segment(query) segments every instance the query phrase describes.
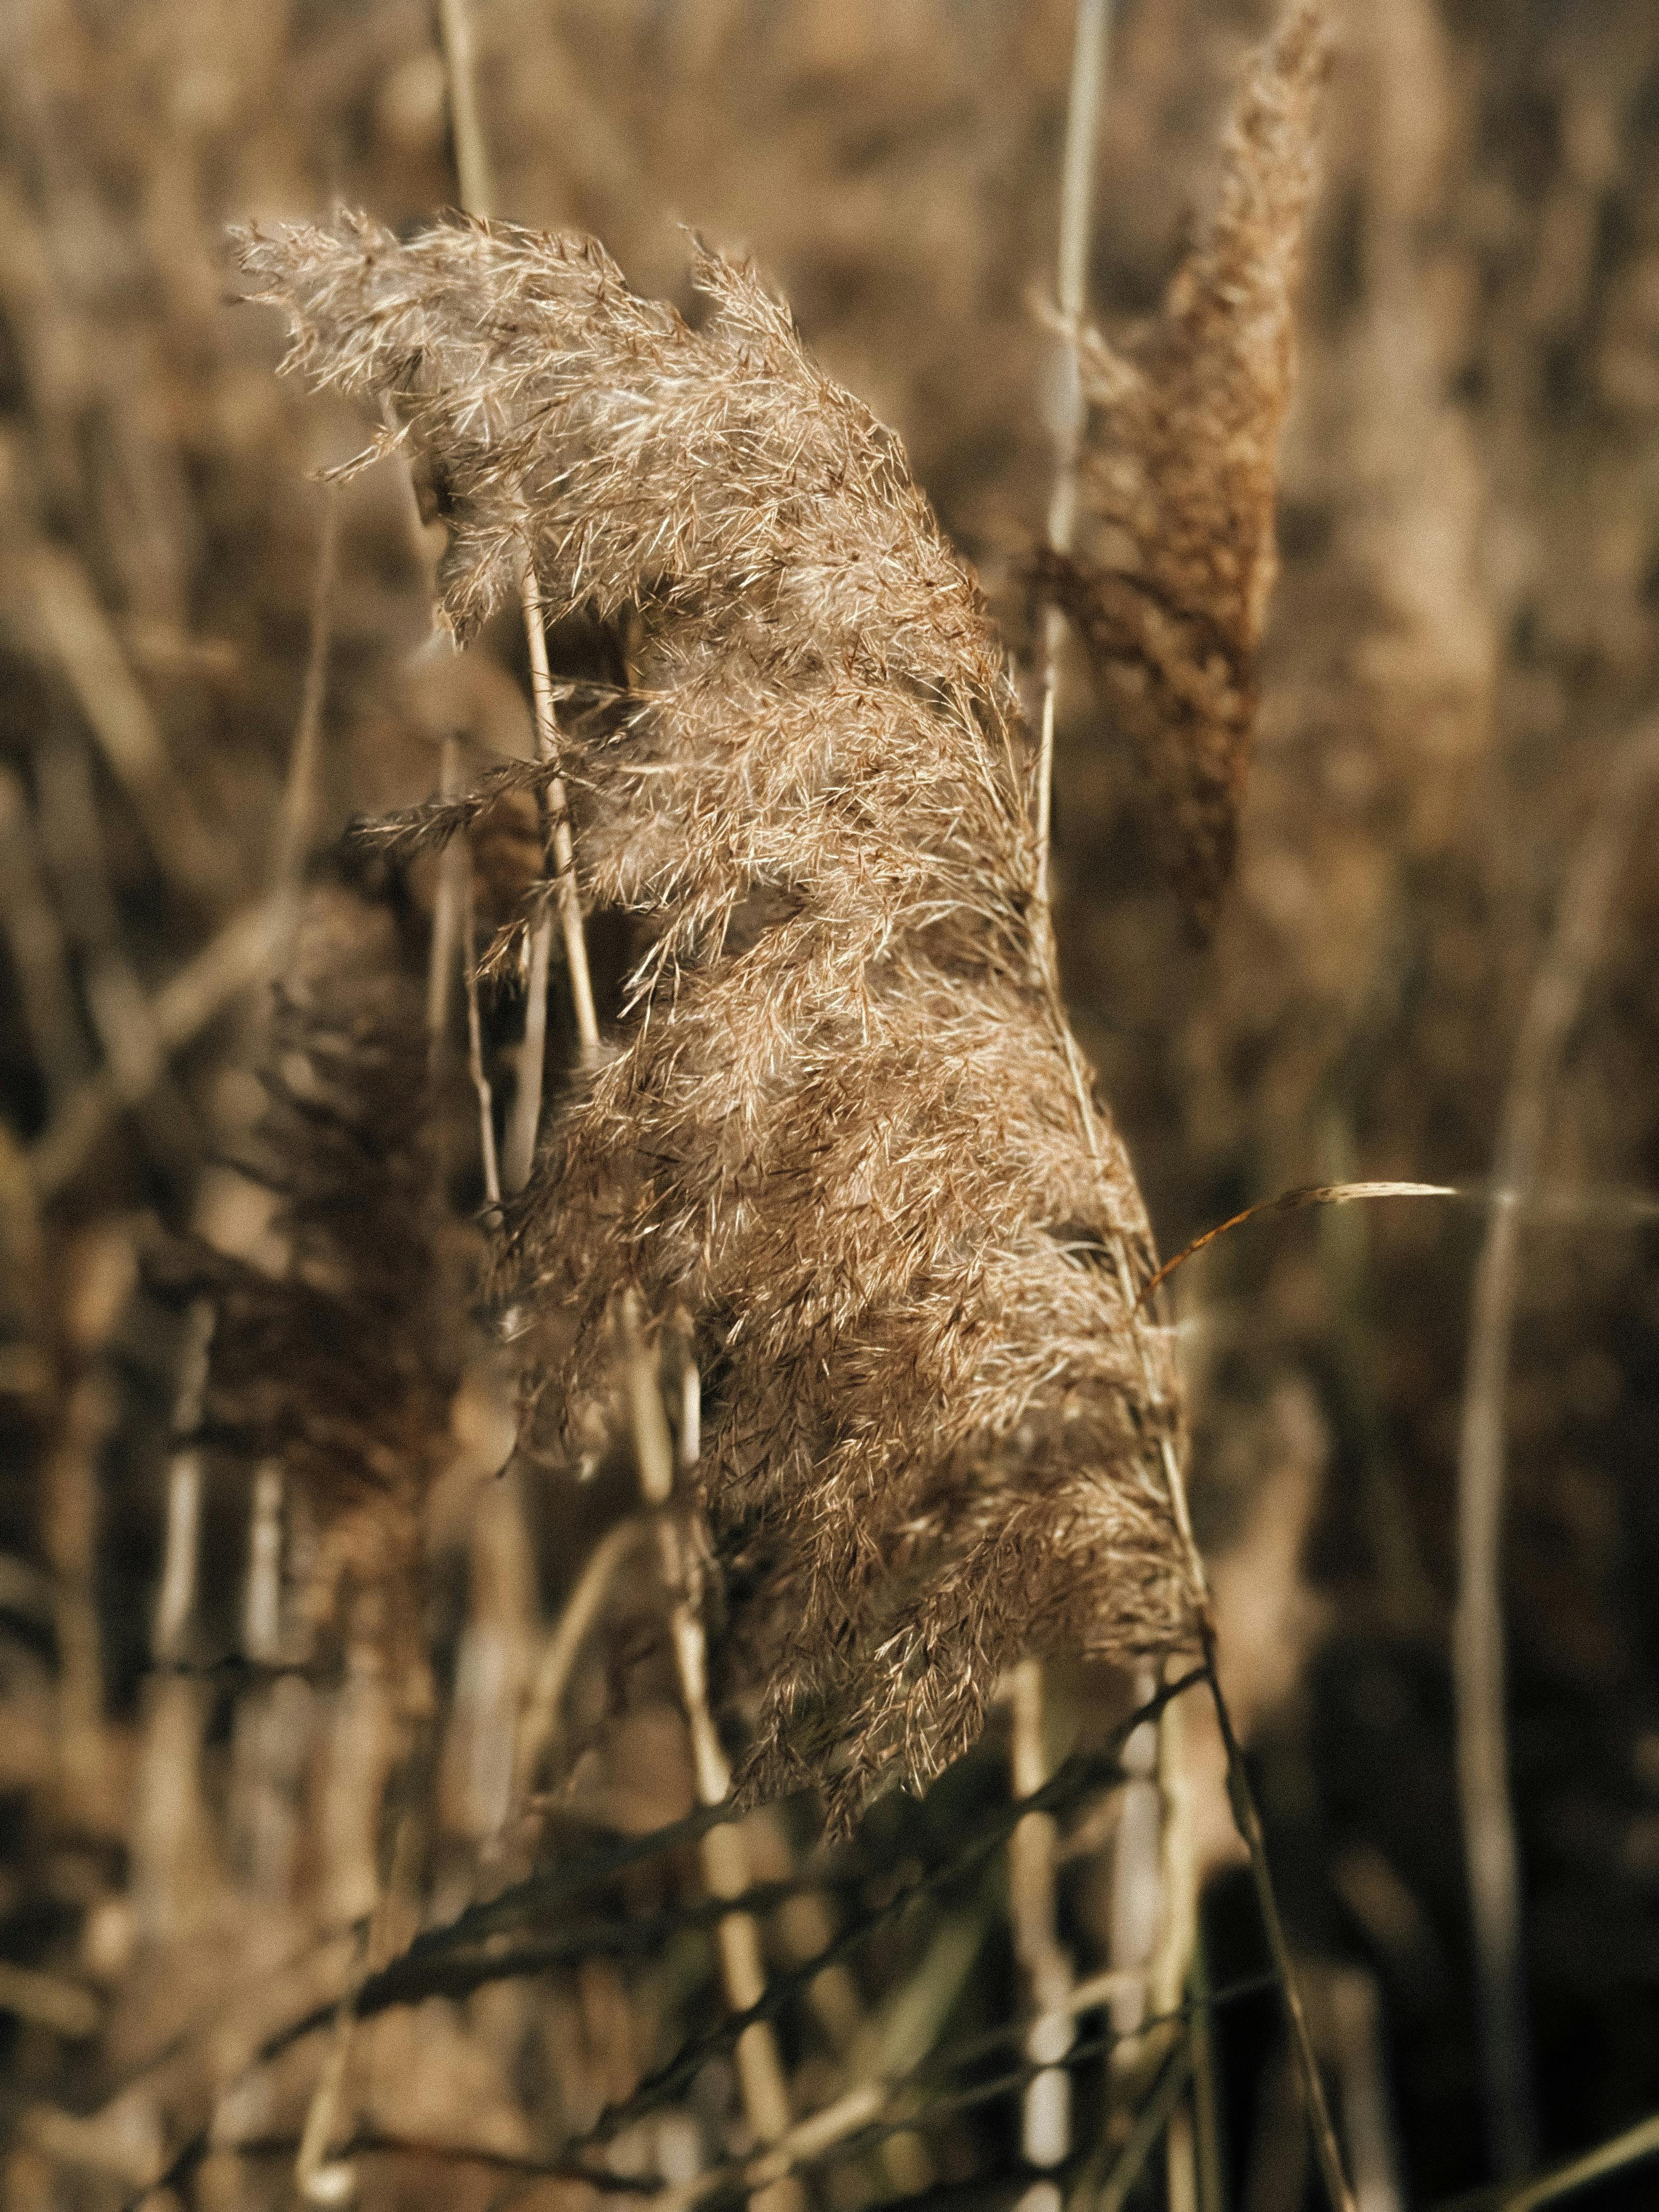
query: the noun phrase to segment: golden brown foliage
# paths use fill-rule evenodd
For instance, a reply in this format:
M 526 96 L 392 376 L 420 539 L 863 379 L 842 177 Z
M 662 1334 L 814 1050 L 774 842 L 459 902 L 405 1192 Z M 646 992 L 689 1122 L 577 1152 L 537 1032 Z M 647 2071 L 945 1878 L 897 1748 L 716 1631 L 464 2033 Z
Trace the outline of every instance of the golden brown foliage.
M 1142 1204 L 1115 1132 L 1085 1101 L 1055 994 L 1021 771 L 1024 749 L 1004 661 L 968 573 L 945 545 L 892 437 L 815 368 L 785 311 L 748 272 L 703 253 L 696 274 L 712 310 L 702 330 L 635 295 L 592 242 L 452 224 L 403 245 L 359 219 L 244 239 L 245 267 L 295 318 L 297 361 L 319 381 L 390 399 L 436 481 L 453 535 L 443 572 L 448 618 L 467 634 L 504 599 L 527 550 L 550 614 L 642 612 L 637 688 L 624 708 L 572 743 L 580 868 L 590 899 L 641 916 L 648 933 L 616 1053 L 559 1115 L 514 1228 L 507 1285 L 525 1319 L 528 1444 L 590 1445 L 609 1416 L 617 1296 L 636 1284 L 652 1311 L 690 1310 L 710 1396 L 703 1461 L 710 1511 L 766 1689 L 757 1776 L 804 1761 L 846 1815 L 895 1762 L 920 1781 L 971 1741 L 1002 1668 L 1031 1647 L 1126 1659 L 1163 1650 L 1185 1633 L 1188 1607 L 1165 1497 L 1148 1459 L 1176 1397 L 1166 1341 L 1150 1332 L 1150 1381 L 1129 1302 L 1151 1260 Z
M 1232 868 L 1255 708 L 1255 658 L 1277 566 L 1274 526 L 1278 445 L 1294 374 L 1293 300 L 1312 185 L 1315 130 L 1328 51 L 1322 0 L 1298 0 L 1256 60 L 1231 126 L 1220 200 L 1207 233 L 1176 270 L 1159 317 L 1119 348 L 1091 332 L 1084 340 L 1081 367 L 1091 421 L 1080 478 L 1084 550 L 1074 556 L 1046 550 L 1038 574 L 1085 638 L 1111 715 L 1133 742 L 1151 796 L 1159 855 L 1197 928 L 1206 933 Z

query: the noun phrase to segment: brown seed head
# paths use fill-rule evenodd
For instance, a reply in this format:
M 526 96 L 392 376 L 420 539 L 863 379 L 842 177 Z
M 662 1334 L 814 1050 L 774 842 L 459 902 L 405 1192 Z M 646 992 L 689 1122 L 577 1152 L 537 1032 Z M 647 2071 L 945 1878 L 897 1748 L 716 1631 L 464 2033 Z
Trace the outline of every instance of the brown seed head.
M 584 895 L 637 916 L 643 945 L 616 1053 L 558 1112 L 513 1228 L 505 1289 L 525 1316 L 526 1446 L 573 1453 L 615 1426 L 614 1310 L 631 1289 L 651 1314 L 691 1316 L 707 1390 L 702 1480 L 763 1708 L 755 1784 L 804 1765 L 849 1817 L 887 1769 L 921 1781 L 971 1741 L 1001 1671 L 1030 1648 L 1141 1659 L 1187 1635 L 1190 1604 L 1156 1451 L 1176 1399 L 1167 1340 L 1131 1310 L 1150 1245 L 1135 1183 L 1110 1123 L 1079 1094 L 1033 900 L 1036 860 L 1012 686 L 970 575 L 945 544 L 893 438 L 812 363 L 786 313 L 749 272 L 703 253 L 696 268 L 711 311 L 701 330 L 634 295 L 594 244 L 451 224 L 403 246 L 360 221 L 247 240 L 245 264 L 295 317 L 298 357 L 317 378 L 392 399 L 444 486 L 453 537 L 444 571 L 450 618 L 465 631 L 498 603 L 527 550 L 550 611 L 639 610 L 633 698 L 568 739 Z

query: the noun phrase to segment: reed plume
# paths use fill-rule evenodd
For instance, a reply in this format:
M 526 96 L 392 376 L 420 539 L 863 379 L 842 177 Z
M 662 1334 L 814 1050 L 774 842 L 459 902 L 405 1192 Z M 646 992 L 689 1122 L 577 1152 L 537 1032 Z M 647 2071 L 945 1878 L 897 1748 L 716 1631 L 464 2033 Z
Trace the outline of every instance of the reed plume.
M 521 1320 L 525 1450 L 576 1456 L 617 1428 L 616 1312 L 630 1288 L 657 1316 L 689 1313 L 706 1382 L 702 1474 L 744 1651 L 762 1692 L 751 1786 L 807 1771 L 845 1820 L 893 1767 L 919 1784 L 972 1740 L 1001 1670 L 1030 1649 L 1144 1659 L 1187 1637 L 1192 1602 L 1155 1456 L 1176 1398 L 1167 1341 L 1131 1308 L 1152 1249 L 1135 1180 L 1108 1116 L 1088 1101 L 1057 1000 L 1025 791 L 1029 756 L 1004 658 L 968 571 L 945 544 L 896 440 L 815 366 L 786 310 L 748 270 L 699 250 L 702 326 L 634 295 L 597 243 L 453 221 L 402 245 L 361 216 L 241 236 L 243 266 L 296 328 L 291 360 L 318 382 L 389 402 L 434 483 L 452 536 L 441 571 L 447 617 L 464 637 L 506 600 L 527 559 L 548 613 L 634 621 L 635 685 L 615 711 L 585 718 L 565 745 L 584 897 L 635 916 L 641 941 L 612 1053 L 561 1105 L 510 1226 L 501 1286 Z
M 1079 347 L 1088 422 L 1079 478 L 1079 550 L 1043 550 L 1037 562 L 1039 585 L 1066 611 L 1085 640 L 1109 713 L 1132 744 L 1149 798 L 1158 856 L 1199 933 L 1207 933 L 1232 868 L 1255 712 L 1257 652 L 1277 568 L 1274 518 L 1279 440 L 1294 379 L 1294 299 L 1314 179 L 1316 135 L 1329 47 L 1322 0 L 1297 0 L 1257 57 L 1229 127 L 1219 200 L 1206 232 L 1178 266 L 1158 316 L 1117 345 L 1090 331 Z
M 200 1283 L 218 1306 L 202 1423 L 206 1438 L 252 1461 L 276 1459 L 304 1503 L 317 1541 L 307 1586 L 297 1594 L 313 1624 L 331 1619 L 342 1582 L 382 1595 L 388 1637 L 415 1649 L 412 1602 L 426 1489 L 448 1454 L 449 1408 L 464 1346 L 459 1256 L 439 1193 L 428 1135 L 422 923 L 386 864 L 353 860 L 320 873 L 301 895 L 288 964 L 276 991 L 261 1076 L 268 1099 L 246 1168 L 280 1194 L 276 1224 L 288 1258 L 281 1273 L 198 1246 Z

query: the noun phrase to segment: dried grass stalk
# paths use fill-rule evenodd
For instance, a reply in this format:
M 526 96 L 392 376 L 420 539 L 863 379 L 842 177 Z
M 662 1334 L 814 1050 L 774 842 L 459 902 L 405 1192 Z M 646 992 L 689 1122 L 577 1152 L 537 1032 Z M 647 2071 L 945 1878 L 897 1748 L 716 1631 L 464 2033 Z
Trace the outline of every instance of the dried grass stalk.
M 282 1194 L 277 1223 L 289 1255 L 283 1277 L 203 1248 L 203 1266 L 218 1303 L 204 1415 L 204 1435 L 255 1460 L 274 1459 L 306 1500 L 319 1537 L 314 1587 L 302 1594 L 315 1618 L 331 1617 L 341 1578 L 383 1591 L 391 1641 L 414 1633 L 409 1610 L 425 1491 L 448 1452 L 448 1415 L 462 1342 L 455 1254 L 447 1243 L 428 1139 L 423 932 L 383 867 L 354 880 L 343 871 L 313 881 L 298 908 L 287 975 L 276 993 L 264 1079 L 269 1098 L 250 1167 Z
M 1177 269 L 1159 316 L 1119 347 L 1089 333 L 1080 352 L 1089 424 L 1080 475 L 1077 553 L 1048 548 L 1038 556 L 1039 578 L 1085 637 L 1110 712 L 1133 744 L 1152 799 L 1159 857 L 1197 927 L 1207 931 L 1232 868 L 1255 714 L 1256 654 L 1278 562 L 1273 525 L 1279 439 L 1294 377 L 1294 297 L 1312 188 L 1319 96 L 1328 59 L 1323 0 L 1296 0 L 1255 62 L 1230 126 L 1219 202 L 1207 232 Z
M 1074 1083 L 1034 902 L 1037 865 L 1012 686 L 970 576 L 944 543 L 895 440 L 814 366 L 786 312 L 749 271 L 700 252 L 702 327 L 634 295 L 597 244 L 456 222 L 402 245 L 360 217 L 339 227 L 243 234 L 244 267 L 295 322 L 295 361 L 318 381 L 392 401 L 439 486 L 453 538 L 441 569 L 448 619 L 465 635 L 513 594 L 527 551 L 549 613 L 641 611 L 638 691 L 566 744 L 586 896 L 641 916 L 645 940 L 617 1049 L 556 1115 L 515 1222 L 506 1288 L 526 1318 L 526 1447 L 578 1453 L 615 1429 L 613 1309 L 630 1287 L 651 1313 L 690 1312 L 708 1389 L 703 1470 L 740 1636 L 766 1687 L 756 1785 L 805 1765 L 848 1816 L 894 1763 L 919 1783 L 971 1741 L 999 1674 L 1030 1648 L 1130 1661 L 1161 1653 L 1191 1632 L 1190 1591 L 1155 1456 L 1176 1391 L 1165 1338 L 1143 1358 L 1114 1250 L 1152 1266 L 1143 1207 L 1116 1133 Z

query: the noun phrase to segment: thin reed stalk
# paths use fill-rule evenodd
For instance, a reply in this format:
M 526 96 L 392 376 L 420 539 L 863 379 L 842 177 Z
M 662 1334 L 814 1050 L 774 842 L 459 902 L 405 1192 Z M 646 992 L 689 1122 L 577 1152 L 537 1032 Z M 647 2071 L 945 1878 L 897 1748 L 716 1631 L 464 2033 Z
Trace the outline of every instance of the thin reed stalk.
M 1653 783 L 1659 775 L 1659 723 L 1649 722 L 1628 740 L 1615 763 L 1564 882 L 1554 930 L 1523 1013 L 1500 1120 L 1489 1210 L 1475 1274 L 1459 1449 L 1459 1590 L 1452 1631 L 1459 1797 L 1473 1916 L 1489 2148 L 1500 2177 L 1522 2172 L 1535 2155 L 1522 1934 L 1519 1856 L 1510 1796 L 1502 1589 L 1502 1540 L 1510 1346 L 1521 1269 L 1522 1213 L 1534 1194 L 1557 1073 L 1606 935 L 1609 914 L 1638 832 L 1650 816 Z
M 556 1732 L 562 1700 L 583 1644 L 598 1620 L 618 1568 L 647 1533 L 642 1521 L 635 1517 L 616 1522 L 594 1547 L 544 1644 L 519 1730 L 516 1755 L 517 1795 L 520 1800 L 532 1786 L 538 1768 Z
M 732 1768 L 719 1739 L 708 1700 L 707 1650 L 696 1557 L 675 1511 L 675 1452 L 651 1351 L 645 1340 L 638 1301 L 629 1295 L 620 1309 L 621 1357 L 642 1499 L 655 1522 L 664 1587 L 670 1597 L 670 1637 L 691 1746 L 694 1777 L 700 1804 L 713 1809 L 732 1797 Z M 770 2021 L 756 2019 L 742 2030 L 734 2053 L 746 2119 L 761 2146 L 776 2145 L 789 2133 L 792 2121 L 787 2080 Z M 721 1917 L 715 1931 L 726 2001 L 734 2013 L 747 2013 L 765 1996 L 766 1979 L 757 1921 L 749 1912 L 733 1911 Z M 751 1886 L 749 1856 L 742 1830 L 731 1821 L 708 1829 L 698 1847 L 705 1880 L 715 1898 L 738 1898 Z M 701 1382 L 695 1363 L 688 1359 L 682 1370 L 679 1462 L 683 1477 L 692 1477 L 700 1455 Z M 757 2197 L 774 2212 L 796 2212 L 804 2201 L 798 2183 L 781 2175 Z
M 477 958 L 475 875 L 469 860 L 464 883 L 463 935 L 464 975 L 466 1009 L 468 1068 L 477 1103 L 482 1171 L 486 1203 L 493 1212 L 500 1209 L 502 1188 L 495 1131 L 494 1091 L 485 1065 Z
M 1128 2138 L 1091 2206 L 1079 2190 L 1078 2212 L 1122 2212 L 1147 2166 L 1158 2141 L 1170 2124 L 1187 2087 L 1190 2069 L 1189 2052 L 1182 2043 L 1166 2061 L 1151 2094 L 1139 2106 Z
M 1226 2212 L 1229 2198 L 1226 2187 L 1220 2089 L 1216 2050 L 1210 2014 L 1211 1987 L 1201 1930 L 1194 1949 L 1188 1988 L 1188 2029 L 1192 2063 L 1193 2109 L 1196 2169 L 1195 2192 L 1198 2212 Z
M 1230 1805 L 1249 1856 L 1257 1905 L 1281 1995 L 1310 2130 L 1323 2187 L 1334 2212 L 1356 2212 L 1310 2028 L 1306 2008 L 1277 1900 L 1261 1823 L 1243 1750 L 1219 1679 L 1216 1633 L 1206 1572 L 1193 1527 L 1177 1436 L 1177 1423 L 1152 1338 L 1152 1329 L 1121 1236 L 1113 1236 L 1106 1248 L 1128 1314 L 1131 1334 L 1153 1422 L 1158 1463 L 1182 1549 L 1204 1670 L 1224 1747 Z M 1064 1018 L 1052 954 L 1042 975 L 1051 1017 L 1065 1056 L 1085 1140 L 1097 1163 L 1100 1158 L 1080 1054 Z
M 1051 1813 L 1030 1812 L 1016 1826 L 1009 1844 L 1009 1909 L 1015 1954 L 1024 1973 L 1029 2006 L 1036 2017 L 1027 2043 L 1028 2055 L 1045 2066 L 1026 2087 L 1022 2106 L 1021 2149 L 1025 2164 L 1039 2174 L 1062 2163 L 1071 2149 L 1071 2077 L 1063 2063 L 1075 2037 L 1068 2000 L 1073 1981 L 1073 1963 L 1057 1934 L 1056 1824 Z M 1040 1661 L 1029 1657 L 1012 1671 L 1010 1700 L 1012 1784 L 1017 1801 L 1036 1796 L 1049 1778 L 1042 1671 Z M 1052 2181 L 1036 2181 L 1019 2199 L 1024 2212 L 1041 2212 L 1059 2203 L 1059 2191 Z
M 562 775 L 554 772 L 544 785 L 544 797 L 549 848 L 554 867 L 558 910 L 580 1048 L 585 1064 L 591 1066 L 598 1056 L 599 1036 L 575 869 L 573 835 L 568 798 Z M 547 653 L 544 607 L 532 563 L 526 562 L 521 590 L 531 668 L 538 754 L 544 764 L 556 771 L 560 759 L 559 734 Z
M 1344 2170 L 1334 2122 L 1314 2046 L 1299 1978 L 1279 1912 L 1259 1813 L 1243 1754 L 1218 1678 L 1215 1636 L 1206 1612 L 1201 1626 L 1206 1674 L 1226 1756 L 1228 1792 L 1236 1822 L 1249 1854 L 1253 1884 L 1284 2007 L 1309 2130 L 1325 2193 L 1334 2212 L 1359 2212 Z
M 1113 2026 L 1118 2038 L 1108 2068 L 1115 2085 L 1143 2080 L 1146 2071 L 1140 2031 L 1151 2005 L 1151 1969 L 1156 1951 L 1163 1900 L 1159 1864 L 1163 1803 L 1158 1781 L 1158 1729 L 1154 1721 L 1141 1721 L 1125 1741 L 1121 1759 L 1125 1778 L 1119 1818 L 1113 1841 L 1109 1915 L 1109 1954 L 1114 1966 L 1125 1978 L 1125 1986 L 1111 2008 Z M 1152 1688 L 1152 1677 L 1144 1673 L 1136 1680 L 1136 1703 L 1146 1704 Z
M 1162 311 L 1118 344 L 1067 325 L 1083 389 L 1072 401 L 1087 417 L 1073 452 L 1061 544 L 1051 531 L 1036 563 L 1041 584 L 1085 640 L 1113 729 L 1130 742 L 1147 806 L 1146 828 L 1197 936 L 1208 933 L 1232 866 L 1255 717 L 1256 655 L 1277 564 L 1274 525 L 1278 443 L 1293 378 L 1295 291 L 1313 182 L 1313 147 L 1328 46 L 1323 0 L 1291 0 L 1247 76 L 1229 127 L 1220 193 L 1209 226 L 1171 277 Z
M 440 0 L 438 15 L 460 204 L 468 213 L 487 221 L 493 210 L 495 192 L 489 145 L 477 96 L 470 0 Z M 499 1166 L 501 1188 L 511 1196 L 525 1188 L 532 1172 L 545 1087 L 547 991 L 550 962 L 552 915 L 544 912 L 532 928 L 529 951 L 525 1035 L 520 1057 L 519 1079 Z M 562 780 L 556 775 L 540 795 L 581 1057 L 590 1067 L 597 1058 L 599 1039 L 566 792 Z M 547 652 L 544 617 L 533 560 L 526 556 L 520 578 L 520 596 L 530 659 L 538 757 L 551 766 L 559 757 L 558 732 Z M 493 1131 L 486 1150 L 494 1152 Z
M 1387 2084 L 1388 2071 L 1378 1988 L 1375 1978 L 1364 1968 L 1341 1966 L 1328 1970 L 1322 2013 L 1338 2083 L 1346 2142 L 1360 2212 L 1405 2212 L 1405 2202 L 1395 2148 Z
M 1051 369 L 1050 421 L 1054 447 L 1054 473 L 1048 518 L 1048 542 L 1061 552 L 1070 548 L 1085 415 L 1078 349 L 1086 302 L 1096 166 L 1111 0 L 1078 0 L 1063 155 L 1056 275 L 1056 305 L 1061 326 Z M 1059 2062 L 1073 2040 L 1069 2021 L 1059 2007 L 1072 1978 L 1072 1961 L 1057 1936 L 1056 1830 L 1051 1817 L 1035 1814 L 1021 1823 L 1011 1841 L 1010 1887 L 1016 1947 L 1041 2023 L 1033 2032 L 1031 2052 L 1057 2062 L 1029 2084 L 1022 2109 L 1022 2153 L 1028 2165 L 1039 2171 L 1061 2163 L 1071 2144 L 1071 2079 Z M 1054 732 L 1063 617 L 1053 607 L 1044 612 L 1036 800 L 1036 901 L 1042 921 L 1046 921 L 1049 887 Z M 1011 1703 L 1012 1759 L 1016 1796 L 1031 1796 L 1046 1780 L 1043 1673 L 1039 1659 L 1027 1656 L 1014 1670 Z M 1059 2198 L 1053 2184 L 1035 2184 L 1021 2201 L 1025 2212 L 1043 2212 Z
M 1189 1985 L 1198 1931 L 1198 1869 L 1194 1846 L 1191 1791 L 1187 1774 L 1185 1711 L 1176 1699 L 1163 1707 L 1158 1723 L 1158 1785 L 1161 1813 L 1158 1872 L 1161 1926 L 1150 1978 L 1153 2010 L 1166 2015 L 1177 2013 Z M 1200 2155 L 1195 2128 L 1197 2106 L 1196 2052 L 1189 2028 L 1186 2039 L 1193 2094 L 1172 2116 L 1165 2137 L 1165 2172 L 1170 2212 L 1197 2212 Z
M 1063 155 L 1055 298 L 1059 327 L 1051 362 L 1048 416 L 1054 452 L 1054 471 L 1047 520 L 1047 544 L 1055 554 L 1069 554 L 1075 526 L 1079 471 L 1086 415 L 1079 361 L 1080 339 L 1085 315 L 1100 112 L 1103 101 L 1113 0 L 1078 0 Z M 1051 606 L 1043 617 L 1036 804 L 1038 900 L 1046 902 L 1049 894 L 1053 775 L 1059 667 L 1064 617 Z
M 118 1402 L 106 1351 L 133 1285 L 136 1270 L 131 1224 L 118 1220 L 84 1237 L 71 1257 L 64 1334 L 64 1388 L 43 1473 L 42 1547 L 52 1572 L 58 1657 L 58 1750 L 64 1812 L 94 1834 L 106 1832 L 119 1817 L 112 1796 L 104 1726 L 103 1644 L 97 1601 L 97 1559 L 103 1455 L 118 1415 Z
M 169 1459 L 161 1571 L 151 1640 L 152 1655 L 158 1665 L 175 1665 L 183 1657 L 197 1595 L 203 1477 L 202 1451 L 193 1438 L 202 1419 L 215 1317 L 212 1302 L 204 1298 L 192 1304 L 186 1319 L 173 1417 L 173 1432 L 179 1441 Z
M 168 1457 L 161 1570 L 151 1636 L 152 1677 L 148 1686 L 140 1738 L 131 1844 L 135 1923 L 142 1937 L 163 1938 L 174 1933 L 188 1915 L 190 1892 L 206 1850 L 207 1816 L 202 1776 L 204 1687 L 184 1673 L 198 1601 L 205 1467 L 198 1437 L 204 1407 L 216 1314 L 212 1299 L 202 1297 L 191 1304 L 183 1334 L 172 1418 L 173 1445 Z
M 494 211 L 494 188 L 488 142 L 477 98 L 473 31 L 470 0 L 438 0 L 437 16 L 448 94 L 453 149 L 461 205 L 471 214 L 488 220 Z
M 428 963 L 426 1008 L 429 1073 L 437 1071 L 446 1053 L 457 966 L 471 907 L 471 857 L 468 841 L 458 839 L 447 847 L 440 860 Z M 459 739 L 452 734 L 443 739 L 440 764 L 440 792 L 446 798 L 456 795 L 461 786 L 461 750 Z M 465 957 L 470 963 L 473 957 L 467 933 Z
M 1563 2161 L 1516 2185 L 1480 2192 L 1446 2207 L 1444 2212 L 1538 2212 L 1601 2181 L 1659 2156 L 1659 2114 L 1651 2115 L 1583 2154 Z
M 544 609 L 532 565 L 526 562 L 520 590 L 530 656 L 538 757 L 553 772 L 541 796 L 548 852 L 552 864 L 558 913 L 582 1060 L 590 1068 L 598 1060 L 599 1035 L 575 871 L 574 846 L 565 784 L 557 772 L 559 738 L 546 643 Z M 532 928 L 530 942 L 526 1025 L 519 1079 L 501 1164 L 503 1186 L 509 1195 L 523 1189 L 532 1172 L 544 1098 L 548 987 L 553 915 L 544 912 Z

